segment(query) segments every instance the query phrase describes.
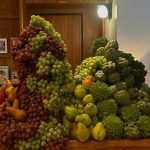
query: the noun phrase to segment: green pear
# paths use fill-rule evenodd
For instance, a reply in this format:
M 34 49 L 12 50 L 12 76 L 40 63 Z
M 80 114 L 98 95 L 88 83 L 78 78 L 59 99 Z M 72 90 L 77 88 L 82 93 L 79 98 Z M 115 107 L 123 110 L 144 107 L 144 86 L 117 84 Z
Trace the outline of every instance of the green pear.
M 83 104 L 85 105 L 89 103 L 95 103 L 95 101 L 92 95 L 90 94 L 86 95 L 83 99 Z
M 75 91 L 74 92 L 74 96 L 75 94 L 76 98 L 83 99 L 86 95 L 86 91 L 83 87 L 82 85 L 77 85 Z
M 91 119 L 89 115 L 87 114 L 80 114 L 82 115 L 77 115 L 75 119 L 75 120 L 77 123 L 80 122 L 84 124 L 84 125 L 88 127 L 91 123 Z
M 72 123 L 68 120 L 66 116 L 63 116 L 63 124 L 67 129 L 71 129 L 71 125 Z
M 74 121 L 75 118 L 79 113 L 78 109 L 74 108 L 76 107 L 70 106 L 65 106 L 64 111 L 65 111 L 65 115 L 69 121 Z
M 76 134 L 77 139 L 82 142 L 84 142 L 88 140 L 90 136 L 90 134 L 89 130 L 84 124 L 79 122 L 77 125 Z
M 105 138 L 106 134 L 106 130 L 102 122 L 98 122 L 94 128 L 93 127 L 92 134 L 94 139 L 97 140 L 103 140 Z

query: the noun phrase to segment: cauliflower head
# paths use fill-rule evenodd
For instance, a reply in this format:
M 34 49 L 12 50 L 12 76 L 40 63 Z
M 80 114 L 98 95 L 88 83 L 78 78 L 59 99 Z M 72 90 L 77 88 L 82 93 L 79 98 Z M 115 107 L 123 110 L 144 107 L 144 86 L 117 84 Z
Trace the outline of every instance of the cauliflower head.
M 131 139 L 137 139 L 141 138 L 141 133 L 137 125 L 136 126 L 136 122 L 128 122 L 130 123 L 126 123 L 124 129 L 124 138 Z
M 145 137 L 143 138 L 150 137 L 150 116 L 142 115 L 144 116 L 140 116 L 138 122 L 137 120 L 137 125 L 142 133 L 142 136 Z
M 114 96 L 115 99 L 117 104 L 120 106 L 122 106 L 130 104 L 130 97 L 129 93 L 125 90 L 120 90 L 119 92 L 118 90 Z
M 105 100 L 101 102 L 100 101 L 97 105 L 99 112 L 99 114 L 100 112 L 103 117 L 106 116 L 111 115 L 109 114 L 116 115 L 117 111 L 117 105 L 114 99 L 108 99 L 110 100 Z
M 106 129 L 106 138 L 111 139 L 119 139 L 123 137 L 124 124 L 122 120 L 118 117 L 113 115 L 108 115 L 110 116 L 104 117 L 103 121 L 102 121 Z
M 94 81 L 89 89 L 89 93 L 92 94 L 92 95 L 96 101 L 101 101 L 102 99 L 106 99 L 110 96 L 109 95 L 108 85 L 104 83 L 97 81 L 95 83 Z
M 121 117 L 123 120 L 127 122 L 132 121 L 137 121 L 138 120 L 140 115 L 141 115 L 141 113 L 139 109 L 136 104 L 130 104 L 132 105 L 128 105 L 121 108 Z

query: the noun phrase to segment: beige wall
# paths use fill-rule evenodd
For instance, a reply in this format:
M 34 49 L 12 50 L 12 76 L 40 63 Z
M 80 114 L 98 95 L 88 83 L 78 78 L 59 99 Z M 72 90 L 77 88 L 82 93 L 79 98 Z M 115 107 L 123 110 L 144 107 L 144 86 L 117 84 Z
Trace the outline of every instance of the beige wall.
M 146 77 L 146 81 L 150 86 L 150 10 L 149 8 L 150 4 L 150 0 L 118 0 L 118 4 L 117 5 L 118 9 L 117 22 L 117 39 L 120 45 L 120 49 L 124 50 L 124 51 L 132 53 L 135 58 L 142 61 L 145 65 L 147 70 L 148 70 L 148 73 Z
M 119 0 L 113 0 L 112 5 L 112 18 L 110 19 L 104 19 L 105 29 L 104 35 L 107 39 L 112 40 L 118 39 L 117 38 L 117 1 Z

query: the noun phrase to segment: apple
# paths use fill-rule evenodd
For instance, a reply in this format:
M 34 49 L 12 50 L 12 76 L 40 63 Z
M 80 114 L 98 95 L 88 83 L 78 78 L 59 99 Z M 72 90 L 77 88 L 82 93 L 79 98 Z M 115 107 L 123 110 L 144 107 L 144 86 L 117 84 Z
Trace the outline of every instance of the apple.
M 88 89 L 91 85 L 94 79 L 94 77 L 90 75 L 86 77 L 82 82 L 82 86 L 86 89 Z
M 5 98 L 5 94 L 4 93 L 0 93 L 0 104 L 2 104 L 4 102 Z

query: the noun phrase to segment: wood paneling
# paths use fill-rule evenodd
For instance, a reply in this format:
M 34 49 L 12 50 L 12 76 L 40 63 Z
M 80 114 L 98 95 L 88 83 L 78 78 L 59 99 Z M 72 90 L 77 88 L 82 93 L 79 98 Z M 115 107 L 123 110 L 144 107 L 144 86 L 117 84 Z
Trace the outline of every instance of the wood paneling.
M 124 140 L 120 139 L 122 140 L 111 140 L 95 141 L 91 141 L 85 142 L 83 143 L 78 141 L 72 140 L 68 142 L 66 150 L 149 150 L 150 148 L 150 139 L 145 139 L 141 140 L 143 139 L 137 140 L 128 140 L 122 139 Z
M 8 46 L 7 44 L 8 50 L 8 54 L 0 54 L 0 65 L 5 65 L 9 66 L 9 74 L 14 68 L 14 64 L 10 56 L 9 51 L 10 51 L 9 47 L 10 37 L 17 37 L 19 33 L 19 0 L 0 0 L 0 38 L 7 38 L 7 40 Z

